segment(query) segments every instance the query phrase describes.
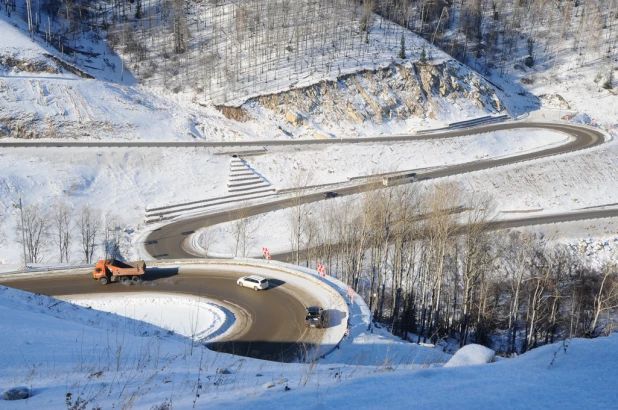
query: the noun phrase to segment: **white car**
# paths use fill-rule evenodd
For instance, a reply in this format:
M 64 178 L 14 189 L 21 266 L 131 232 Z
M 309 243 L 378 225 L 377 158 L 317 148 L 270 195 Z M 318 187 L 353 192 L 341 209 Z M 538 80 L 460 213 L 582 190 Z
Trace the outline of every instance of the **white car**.
M 258 290 L 263 290 L 269 287 L 269 283 L 267 279 L 256 275 L 242 277 L 238 279 L 237 284 L 242 287 L 247 287 L 252 288 L 257 291 Z

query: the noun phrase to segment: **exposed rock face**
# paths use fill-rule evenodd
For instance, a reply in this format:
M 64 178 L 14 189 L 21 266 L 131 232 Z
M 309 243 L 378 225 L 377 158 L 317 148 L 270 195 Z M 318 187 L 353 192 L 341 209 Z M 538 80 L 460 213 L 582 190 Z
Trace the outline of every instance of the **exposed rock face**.
M 218 106 L 217 108 L 226 118 L 241 122 L 245 122 L 249 119 L 246 111 L 240 107 L 234 107 Z
M 300 126 L 305 124 L 305 122 L 302 116 L 296 112 L 288 111 L 285 115 L 287 121 L 296 126 Z
M 0 55 L 0 66 L 1 66 L 7 69 L 11 69 L 16 68 L 21 71 L 29 72 L 34 73 L 39 73 L 44 72 L 54 74 L 58 74 L 59 70 L 55 67 L 51 65 L 46 61 L 42 60 L 22 60 L 9 55 Z
M 257 105 L 270 109 L 287 120 L 290 125 L 298 126 L 312 123 L 320 128 L 328 128 L 328 124 L 336 124 L 342 121 L 361 123 L 368 121 L 378 125 L 388 120 L 404 120 L 411 117 L 428 118 L 439 118 L 446 105 L 452 105 L 461 109 L 478 109 L 485 113 L 496 113 L 502 111 L 501 102 L 489 84 L 475 73 L 451 61 L 435 65 L 425 64 L 393 65 L 373 71 L 367 71 L 340 77 L 335 81 L 322 81 L 311 86 L 259 97 L 247 101 L 243 107 L 250 113 L 252 106 Z
M 559 94 L 540 94 L 539 98 L 545 106 L 550 107 L 564 109 L 571 109 L 570 104 Z

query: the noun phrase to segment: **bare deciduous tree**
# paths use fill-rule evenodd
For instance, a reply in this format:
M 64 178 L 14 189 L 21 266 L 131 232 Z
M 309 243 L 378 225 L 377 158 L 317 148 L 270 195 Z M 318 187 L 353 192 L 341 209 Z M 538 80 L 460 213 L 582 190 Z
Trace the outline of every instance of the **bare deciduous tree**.
M 119 259 L 121 256 L 121 244 L 122 234 L 121 221 L 119 217 L 111 213 L 107 213 L 105 216 L 105 221 L 103 227 L 103 245 L 105 253 L 105 259 L 111 258 L 114 259 Z
M 447 183 L 445 184 L 437 184 L 427 198 L 425 221 L 425 232 L 428 242 L 428 250 L 431 255 L 431 268 L 433 272 L 432 285 L 432 296 L 433 319 L 430 323 L 429 330 L 433 343 L 437 342 L 442 300 L 442 292 L 445 276 L 445 264 L 449 248 L 453 243 L 457 231 L 459 227 L 456 211 L 461 207 L 461 188 L 454 184 Z
M 467 210 L 464 214 L 462 220 L 463 225 L 460 234 L 460 239 L 456 253 L 460 258 L 462 269 L 461 279 L 463 283 L 462 296 L 462 315 L 460 333 L 460 348 L 466 344 L 469 331 L 470 317 L 474 294 L 478 283 L 491 265 L 492 259 L 490 248 L 494 240 L 488 230 L 488 225 L 495 210 L 495 206 L 491 197 L 481 194 L 468 195 L 467 204 Z
M 48 245 L 50 224 L 44 211 L 37 205 L 33 206 L 24 207 L 23 212 L 23 225 L 19 221 L 18 226 L 17 241 L 22 244 L 22 228 L 24 236 L 26 253 L 27 253 L 25 260 L 29 263 L 38 263 L 42 262 L 43 254 Z
M 516 344 L 518 327 L 518 323 L 520 316 L 520 310 L 522 302 L 521 297 L 521 292 L 524 276 L 530 264 L 532 241 L 530 236 L 521 234 L 513 231 L 501 245 L 505 256 L 501 259 L 507 285 L 507 293 L 509 297 L 507 337 L 507 345 L 506 354 L 516 353 Z
M 58 250 L 59 260 L 60 263 L 68 263 L 70 259 L 70 252 L 72 236 L 72 229 L 71 225 L 72 217 L 72 209 L 68 204 L 60 201 L 58 201 L 52 206 L 51 213 L 51 220 L 52 240 Z
M 206 226 L 203 230 L 200 236 L 200 244 L 204 252 L 204 257 L 208 257 L 208 251 L 219 238 L 221 233 L 219 228 L 215 226 Z
M 594 298 L 594 315 L 586 335 L 589 337 L 596 337 L 601 333 L 602 329 L 599 329 L 599 320 L 602 313 L 617 309 L 618 309 L 618 266 L 616 262 L 612 261 L 604 266 L 600 276 L 599 277 L 600 285 L 598 286 L 598 290 Z
M 291 235 L 291 245 L 295 264 L 300 264 L 300 252 L 302 244 L 302 235 L 305 230 L 307 221 L 306 215 L 308 206 L 305 202 L 304 198 L 307 192 L 308 187 L 313 179 L 313 174 L 309 171 L 298 169 L 292 177 L 292 182 L 295 189 L 292 194 L 292 205 L 290 209 Z
M 235 257 L 239 256 L 243 257 L 247 257 L 253 245 L 251 239 L 257 228 L 255 221 L 257 221 L 255 217 L 250 215 L 245 205 L 241 205 L 239 209 L 233 212 L 233 220 L 231 224 L 231 231 L 234 242 L 232 246 L 232 251 Z
M 97 240 L 103 227 L 100 211 L 96 209 L 92 209 L 89 205 L 85 205 L 82 209 L 77 222 L 77 227 L 78 233 L 81 239 L 81 246 L 84 257 L 85 263 L 92 263 Z

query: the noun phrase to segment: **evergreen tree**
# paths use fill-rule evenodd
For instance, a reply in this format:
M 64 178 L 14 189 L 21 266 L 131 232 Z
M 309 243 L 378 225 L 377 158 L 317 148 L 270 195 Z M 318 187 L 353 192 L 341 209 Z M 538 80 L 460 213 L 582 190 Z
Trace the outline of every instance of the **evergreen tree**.
M 406 58 L 405 45 L 405 37 L 403 32 L 402 31 L 400 46 L 400 50 L 398 56 L 400 59 L 404 59 Z

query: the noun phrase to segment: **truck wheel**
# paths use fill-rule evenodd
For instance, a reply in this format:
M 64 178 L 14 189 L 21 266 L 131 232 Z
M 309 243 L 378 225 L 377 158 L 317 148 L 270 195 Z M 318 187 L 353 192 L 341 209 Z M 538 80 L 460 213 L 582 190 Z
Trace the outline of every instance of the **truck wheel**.
M 120 282 L 125 284 L 129 282 L 129 278 L 126 276 L 121 276 L 120 278 Z
M 107 277 L 105 276 L 104 276 L 99 279 L 99 282 L 104 285 L 108 284 L 109 281 Z
M 133 276 L 132 279 L 133 282 L 136 283 L 140 281 L 140 277 L 138 276 Z

